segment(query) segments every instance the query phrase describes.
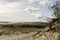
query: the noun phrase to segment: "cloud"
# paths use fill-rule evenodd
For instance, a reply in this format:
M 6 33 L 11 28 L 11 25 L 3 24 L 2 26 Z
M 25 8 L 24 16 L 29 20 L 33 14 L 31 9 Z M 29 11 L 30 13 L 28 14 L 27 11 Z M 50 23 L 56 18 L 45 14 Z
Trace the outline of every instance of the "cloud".
M 32 3 L 37 2 L 34 0 L 27 0 L 27 2 Z
M 34 21 L 38 20 L 33 16 L 35 15 L 27 14 L 24 10 L 24 9 L 27 5 L 28 4 L 24 1 L 22 1 L 18 0 L 20 1 L 16 1 L 8 0 L 9 1 L 5 0 L 0 0 L 0 21 L 13 21 L 11 22 L 15 21 L 13 22 L 20 21 L 18 22 L 22 21 L 32 21 L 30 20 Z M 34 18 L 34 19 L 33 20 L 33 18 Z M 27 20 L 27 19 L 28 19 L 29 20 Z
M 44 5 L 48 3 L 49 3 L 48 0 L 40 0 L 39 3 L 40 4 Z
M 21 0 L 0 0 L 0 1 L 7 2 L 17 2 Z
M 13 19 L 11 20 L 12 21 L 12 20 L 17 20 L 18 17 L 19 17 L 18 14 L 23 12 L 23 8 L 25 7 L 24 3 L 23 2 L 15 2 L 13 1 L 13 2 L 4 2 L 8 0 L 2 0 L 2 1 L 0 1 L 0 15 L 2 15 L 2 16 L 0 16 L 0 19 L 2 19 L 2 20 L 5 19 L 5 20 L 7 19 L 8 20 L 10 18 L 10 19 Z M 1 18 L 1 17 L 4 17 L 4 18 Z M 4 17 L 4 16 L 6 16 Z M 12 0 L 11 0 L 12 1 Z M 6 18 L 5 18 L 6 17 Z M 7 17 L 8 17 L 8 18 Z
M 45 1 L 43 0 L 0 0 L 0 21 L 32 21 L 30 20 L 34 21 L 40 21 L 42 19 L 38 19 L 38 17 L 42 17 L 42 15 L 45 16 L 50 17 L 51 17 L 51 16 L 53 13 L 54 12 L 53 9 L 48 8 L 48 6 L 52 6 L 51 5 L 53 6 L 55 2 L 51 0 L 50 1 L 46 0 Z M 28 18 L 29 20 L 27 20 Z M 47 6 L 47 4 L 48 4 L 48 5 Z M 48 15 L 49 15 L 50 16 L 48 16 Z
M 25 9 L 26 12 L 30 14 L 35 15 L 38 19 L 38 17 L 42 17 L 42 15 L 39 8 L 35 8 L 31 6 L 27 6 Z
M 55 4 L 57 3 L 55 2 L 59 0 L 52 0 L 54 1 L 50 0 L 28 0 L 31 5 L 30 5 L 25 8 L 25 10 L 26 12 L 31 14 L 34 15 L 35 15 L 35 17 L 39 18 L 40 17 L 44 17 L 45 20 L 46 18 L 45 17 L 51 18 L 55 18 L 52 16 L 54 12 L 53 8 L 52 10 L 51 7 Z M 31 3 L 32 3 L 33 4 L 31 4 Z M 33 5 L 35 6 L 32 6 Z M 36 8 L 36 6 L 37 6 L 37 7 Z

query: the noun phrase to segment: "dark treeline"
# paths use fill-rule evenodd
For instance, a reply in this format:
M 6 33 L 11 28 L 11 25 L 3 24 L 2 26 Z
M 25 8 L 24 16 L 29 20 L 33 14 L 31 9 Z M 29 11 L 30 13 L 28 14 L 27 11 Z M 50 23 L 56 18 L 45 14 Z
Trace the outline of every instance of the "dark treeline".
M 1 27 L 6 28 L 42 28 L 47 24 L 45 23 L 41 23 L 43 24 L 39 23 L 35 23 L 31 24 L 32 23 L 28 24 L 30 23 L 25 24 L 24 22 L 21 26 L 21 23 L 17 24 L 18 23 L 14 24 L 5 24 L 7 25 L 2 24 L 4 25 L 0 24 Z

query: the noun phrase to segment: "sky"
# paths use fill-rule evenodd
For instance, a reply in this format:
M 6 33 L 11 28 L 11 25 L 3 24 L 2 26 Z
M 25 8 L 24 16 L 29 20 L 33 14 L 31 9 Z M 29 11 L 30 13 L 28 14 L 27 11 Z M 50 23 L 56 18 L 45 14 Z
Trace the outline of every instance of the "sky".
M 54 10 L 50 8 L 57 2 L 54 1 L 60 1 L 58 0 L 0 0 L 0 21 L 4 21 L 17 22 L 43 22 L 41 21 L 46 22 L 47 21 L 46 18 L 48 17 L 49 18 L 53 18 L 53 16 L 52 16 L 54 12 Z

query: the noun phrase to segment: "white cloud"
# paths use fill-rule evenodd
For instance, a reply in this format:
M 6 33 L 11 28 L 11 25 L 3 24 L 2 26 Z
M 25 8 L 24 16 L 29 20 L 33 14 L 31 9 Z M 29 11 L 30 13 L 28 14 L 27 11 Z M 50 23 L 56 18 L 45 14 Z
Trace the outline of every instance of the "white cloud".
M 33 3 L 37 1 L 34 0 L 26 0 L 30 3 Z
M 24 10 L 28 13 L 29 13 L 33 12 L 34 8 L 31 6 L 26 6 L 26 8 Z
M 15 12 L 20 10 L 24 7 L 23 6 L 21 3 L 15 2 L 13 3 L 4 3 L 4 5 L 2 4 L 0 4 L 0 14 L 10 13 L 11 12 Z
M 12 19 L 11 22 L 13 20 L 17 20 L 18 16 L 19 18 L 18 14 L 21 13 L 22 13 L 24 7 L 25 7 L 24 3 L 18 2 L 10 2 L 0 1 L 0 15 L 3 15 L 1 16 L 0 17 L 7 16 L 5 17 L 9 17 L 5 19 L 6 18 L 0 18 L 0 20 L 6 19 L 5 20 L 9 18 Z
M 45 5 L 49 3 L 48 0 L 40 0 L 40 2 L 38 2 L 42 5 Z
M 38 19 L 38 17 L 42 17 L 42 15 L 39 8 L 35 8 L 31 6 L 27 6 L 25 9 L 26 12 L 36 16 Z
M 22 5 L 18 3 L 5 3 L 7 4 L 2 5 L 4 4 L 0 4 L 0 12 L 1 10 L 6 12 L 7 10 L 7 12 L 10 11 L 14 11 L 14 10 L 19 8 L 19 4 L 21 8 L 22 6 Z M 18 5 L 17 6 L 17 4 L 18 4 Z
M 51 3 L 51 1 L 48 2 L 48 0 L 0 0 L 0 20 L 6 21 L 9 20 L 9 21 L 31 21 L 32 20 L 32 21 L 40 21 L 40 19 L 37 19 L 38 17 L 42 17 L 42 16 L 44 14 L 46 17 L 47 15 L 51 15 L 54 12 L 52 11 L 53 10 L 48 8 L 49 5 L 51 6 L 51 5 L 54 5 L 54 3 L 53 2 Z M 45 5 L 47 4 L 50 3 L 49 5 Z M 39 5 L 38 3 L 40 3 Z M 29 20 L 27 20 L 28 18 Z M 34 17 L 37 17 L 37 18 Z M 37 3 L 37 2 L 39 2 Z M 44 5 L 42 6 L 42 5 Z M 24 9 L 26 9 L 24 10 Z M 27 14 L 27 13 L 29 13 Z M 52 13 L 50 14 L 50 13 Z M 49 16 L 49 17 L 51 17 Z M 51 5 L 50 5 L 51 4 Z M 36 6 L 37 6 L 37 7 Z M 47 13 L 48 12 L 48 13 Z M 49 13 L 49 14 L 48 13 Z

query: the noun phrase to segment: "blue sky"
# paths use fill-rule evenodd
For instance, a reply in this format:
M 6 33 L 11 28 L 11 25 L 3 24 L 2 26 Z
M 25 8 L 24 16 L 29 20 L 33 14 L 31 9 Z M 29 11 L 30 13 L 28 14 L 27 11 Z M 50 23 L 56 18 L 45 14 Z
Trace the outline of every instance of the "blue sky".
M 54 13 L 54 10 L 49 7 L 51 7 L 56 3 L 54 2 L 59 0 L 0 0 L 0 21 L 4 21 L 17 22 L 32 22 L 36 21 L 34 22 L 46 21 L 46 17 L 53 18 L 52 14 Z M 40 18 L 37 17 L 44 17 L 39 19 Z

